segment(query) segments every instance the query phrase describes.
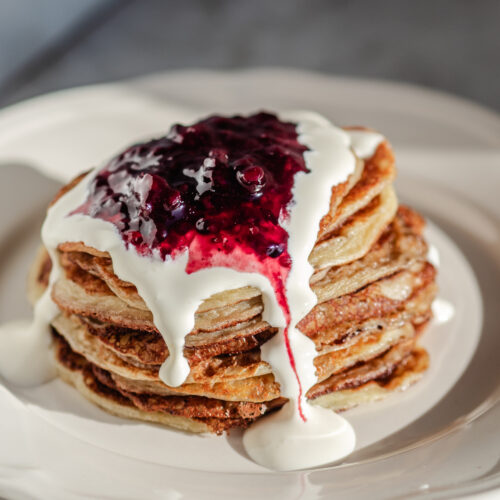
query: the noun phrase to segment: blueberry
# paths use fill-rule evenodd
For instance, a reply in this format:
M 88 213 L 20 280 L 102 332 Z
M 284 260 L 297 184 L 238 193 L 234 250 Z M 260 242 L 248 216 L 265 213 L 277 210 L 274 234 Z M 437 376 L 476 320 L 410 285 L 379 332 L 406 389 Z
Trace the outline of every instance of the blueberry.
M 265 186 L 266 182 L 266 178 L 264 169 L 259 166 L 251 166 L 237 172 L 236 176 L 239 183 L 246 189 L 252 193 L 262 191 Z
M 272 258 L 276 258 L 280 256 L 283 252 L 284 250 L 284 245 L 282 244 L 272 244 L 267 247 L 266 251 L 266 255 Z

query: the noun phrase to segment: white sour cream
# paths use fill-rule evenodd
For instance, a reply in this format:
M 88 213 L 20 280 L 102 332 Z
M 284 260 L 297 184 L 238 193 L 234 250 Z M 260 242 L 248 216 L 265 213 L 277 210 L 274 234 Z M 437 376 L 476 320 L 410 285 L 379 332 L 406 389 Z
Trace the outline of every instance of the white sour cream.
M 359 158 L 366 159 L 372 157 L 378 146 L 384 139 L 382 135 L 376 132 L 365 130 L 359 130 L 348 130 L 347 132 L 351 140 L 351 147 Z
M 438 249 L 433 245 L 431 244 L 429 247 L 427 255 L 427 261 L 433 265 L 436 269 L 439 269 L 440 265 L 440 257 Z
M 438 297 L 433 300 L 432 306 L 433 320 L 438 324 L 442 324 L 451 321 L 455 314 L 455 308 L 453 304 L 441 297 Z M 427 255 L 427 260 L 438 270 L 440 266 L 440 257 L 438 249 L 434 245 L 430 244 Z

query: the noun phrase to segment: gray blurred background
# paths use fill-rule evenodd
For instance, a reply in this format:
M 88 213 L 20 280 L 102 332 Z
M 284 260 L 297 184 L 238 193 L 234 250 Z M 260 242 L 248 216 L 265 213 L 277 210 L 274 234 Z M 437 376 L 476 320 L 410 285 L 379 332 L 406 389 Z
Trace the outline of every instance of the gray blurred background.
M 500 111 L 500 0 L 150 0 L 0 0 L 0 106 L 49 91 L 84 84 L 107 81 L 158 71 L 182 68 L 236 68 L 262 66 L 300 67 L 332 74 L 397 80 L 419 84 L 454 93 Z

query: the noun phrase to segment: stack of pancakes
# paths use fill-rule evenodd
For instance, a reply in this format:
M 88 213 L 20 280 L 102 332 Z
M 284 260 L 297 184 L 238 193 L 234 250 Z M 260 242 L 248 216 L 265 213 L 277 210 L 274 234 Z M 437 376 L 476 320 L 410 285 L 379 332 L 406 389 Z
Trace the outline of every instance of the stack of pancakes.
M 152 315 L 132 283 L 122 281 L 114 274 L 111 256 L 78 242 L 66 242 L 58 246 L 58 255 L 64 274 L 53 286 L 52 297 L 62 313 L 52 322 L 55 360 L 60 376 L 97 405 L 118 416 L 154 422 L 192 432 L 221 432 L 236 427 L 245 427 L 261 416 L 286 404 L 273 373 L 273 367 L 261 360 L 260 346 L 277 333 L 276 329 L 262 320 L 263 303 L 260 290 L 250 287 L 224 291 L 207 298 L 196 311 L 194 329 L 187 335 L 184 352 L 192 371 L 180 387 L 167 387 L 158 377 L 159 368 L 168 356 L 168 349 L 153 322 Z M 309 259 L 315 270 L 310 283 L 319 301 L 297 327 L 317 345 L 315 364 L 318 381 L 307 393 L 310 402 L 339 411 L 380 398 L 397 390 L 402 390 L 421 376 L 428 364 L 427 352 L 416 345 L 417 337 L 431 317 L 431 304 L 436 293 L 435 270 L 426 260 L 427 246 L 422 235 L 424 223 L 419 215 L 407 207 L 399 207 L 392 185 L 395 175 L 394 158 L 389 144 L 384 140 L 370 159 L 358 161 L 355 171 L 345 183 L 333 187 L 329 213 L 322 218 L 316 244 Z M 35 302 L 47 285 L 52 262 L 42 247 L 30 274 L 29 296 Z M 62 190 L 67 191 L 80 181 L 81 177 Z

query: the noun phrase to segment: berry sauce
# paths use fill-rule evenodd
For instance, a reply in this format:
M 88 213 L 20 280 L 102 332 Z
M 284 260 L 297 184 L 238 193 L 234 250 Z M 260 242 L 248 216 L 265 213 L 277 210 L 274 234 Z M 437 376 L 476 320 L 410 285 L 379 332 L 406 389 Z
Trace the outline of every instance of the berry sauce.
M 305 146 L 299 143 L 295 124 L 281 121 L 273 114 L 262 112 L 254 115 L 229 117 L 211 116 L 190 126 L 174 125 L 166 136 L 133 146 L 109 162 L 93 179 L 86 202 L 74 211 L 111 222 L 119 232 L 127 247 L 133 246 L 140 255 L 149 256 L 155 253 L 163 259 L 173 258 L 188 250 L 187 274 L 209 267 L 224 266 L 244 272 L 256 272 L 268 277 L 289 326 L 290 312 L 286 296 L 286 281 L 291 268 L 291 259 L 287 248 L 288 234 L 283 225 L 287 221 L 293 196 L 294 177 L 298 172 L 308 173 L 304 158 Z M 297 375 L 286 328 L 285 341 L 291 365 Z

